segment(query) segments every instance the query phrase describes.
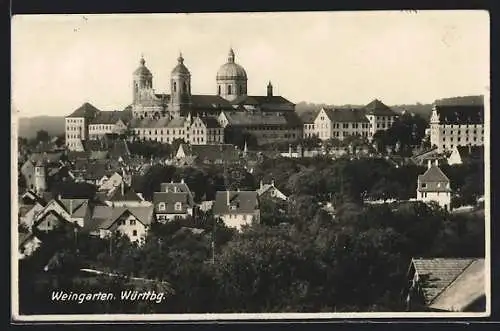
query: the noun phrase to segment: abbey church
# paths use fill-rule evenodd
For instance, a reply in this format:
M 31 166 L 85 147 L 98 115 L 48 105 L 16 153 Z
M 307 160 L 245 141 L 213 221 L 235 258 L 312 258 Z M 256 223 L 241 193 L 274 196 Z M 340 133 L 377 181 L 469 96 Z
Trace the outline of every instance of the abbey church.
M 273 95 L 273 87 L 270 81 L 267 86 L 267 94 L 262 96 L 248 95 L 247 86 L 248 78 L 245 69 L 237 63 L 234 51 L 230 49 L 227 60 L 216 73 L 213 95 L 192 94 L 191 85 L 191 74 L 185 63 L 184 57 L 180 54 L 170 76 L 170 94 L 157 93 L 154 88 L 153 75 L 146 65 L 145 59 L 141 57 L 139 67 L 133 72 L 132 97 L 132 104 L 123 111 L 101 111 L 87 102 L 66 118 L 66 144 L 70 150 L 79 150 L 83 148 L 82 141 L 96 139 L 107 134 L 124 132 L 129 128 L 139 140 L 156 141 L 162 143 L 170 143 L 176 139 L 181 139 L 190 144 L 224 144 L 224 130 L 230 129 L 253 134 L 259 144 L 280 141 L 294 141 L 302 136 L 302 124 L 295 111 L 295 104 L 280 96 Z

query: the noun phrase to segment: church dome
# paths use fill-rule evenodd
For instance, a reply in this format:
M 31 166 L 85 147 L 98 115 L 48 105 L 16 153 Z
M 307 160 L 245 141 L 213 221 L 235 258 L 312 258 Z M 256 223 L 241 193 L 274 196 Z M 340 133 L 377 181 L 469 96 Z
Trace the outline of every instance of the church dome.
M 182 54 L 180 54 L 178 58 L 178 63 L 174 68 L 171 73 L 174 74 L 190 75 L 190 73 L 188 69 L 184 64 L 184 59 L 182 56 Z
M 228 62 L 222 65 L 219 69 L 217 73 L 217 80 L 222 79 L 222 80 L 226 79 L 235 80 L 247 80 L 247 75 L 245 69 L 240 65 L 235 62 L 234 57 L 235 59 L 234 51 L 231 49 L 228 56 Z
M 141 57 L 140 63 L 140 67 L 138 68 L 134 71 L 134 75 L 139 76 L 148 77 L 152 77 L 152 73 L 150 71 L 145 65 L 145 61 L 143 57 Z

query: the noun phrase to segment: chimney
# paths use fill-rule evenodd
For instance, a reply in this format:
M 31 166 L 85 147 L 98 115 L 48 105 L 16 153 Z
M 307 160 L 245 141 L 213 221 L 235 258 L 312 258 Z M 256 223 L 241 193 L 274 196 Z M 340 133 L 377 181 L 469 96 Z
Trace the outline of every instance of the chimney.
M 263 187 L 263 182 L 261 179 L 260 184 L 260 189 L 264 188 Z
M 274 187 L 274 180 L 271 180 L 271 186 Z
M 57 196 L 57 200 L 59 200 L 59 202 L 62 198 L 61 194 L 58 194 Z
M 432 166 L 432 160 L 429 159 L 428 162 L 428 168 L 429 170 Z
M 183 184 L 184 184 L 184 179 L 182 177 L 180 183 Z
M 230 204 L 230 191 L 226 191 L 226 201 L 228 207 Z
M 293 145 L 289 144 L 289 157 L 292 157 L 292 146 Z

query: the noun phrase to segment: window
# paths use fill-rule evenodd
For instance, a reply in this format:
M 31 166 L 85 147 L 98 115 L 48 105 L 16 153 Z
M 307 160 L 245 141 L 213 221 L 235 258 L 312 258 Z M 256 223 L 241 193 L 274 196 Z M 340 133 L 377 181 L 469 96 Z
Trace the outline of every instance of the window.
M 136 224 L 136 220 L 130 220 L 129 224 L 130 222 L 130 225 L 135 225 Z
M 426 183 L 422 183 L 421 186 L 422 188 L 426 188 L 427 187 Z
M 231 205 L 230 208 L 230 210 L 236 210 L 236 205 Z
M 132 235 L 133 236 L 137 236 L 137 230 L 133 230 Z
M 176 92 L 176 82 L 173 82 L 173 91 Z
M 183 90 L 180 92 L 187 93 L 188 92 L 187 85 L 185 81 L 183 84 Z
M 176 202 L 175 205 L 175 210 L 178 211 L 182 210 L 182 203 L 180 202 Z
M 160 202 L 158 205 L 158 210 L 161 211 L 165 211 L 166 207 L 166 204 L 164 202 Z
M 232 88 L 231 90 L 232 86 L 230 85 L 228 85 L 227 88 L 228 95 L 231 95 L 232 93 Z
M 221 93 L 221 87 L 219 84 L 218 89 L 218 95 L 222 94 Z

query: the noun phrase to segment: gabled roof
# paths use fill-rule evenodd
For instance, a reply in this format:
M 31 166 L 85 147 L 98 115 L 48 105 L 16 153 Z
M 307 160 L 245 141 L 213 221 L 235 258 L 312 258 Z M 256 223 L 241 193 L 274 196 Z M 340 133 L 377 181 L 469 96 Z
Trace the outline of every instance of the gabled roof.
M 184 126 L 186 119 L 183 117 L 177 117 L 168 122 L 167 127 L 170 128 L 180 128 L 184 127 Z
M 209 110 L 226 109 L 231 108 L 231 103 L 225 99 L 218 95 L 191 95 L 191 105 L 193 109 L 205 109 Z
M 66 211 L 73 217 L 78 218 L 82 218 L 86 216 L 87 210 L 89 206 L 89 199 L 71 199 L 62 198 L 60 201 Z
M 333 108 L 323 108 L 329 119 L 333 122 L 359 123 L 362 122 L 367 123 L 370 121 L 366 118 L 364 110 L 359 109 L 337 108 L 331 109 Z
M 368 104 L 364 107 L 364 108 L 367 114 L 371 115 L 380 116 L 395 116 L 398 114 L 389 107 L 384 104 L 384 103 L 377 99 L 375 99 Z
M 43 153 L 32 153 L 29 158 L 29 160 L 35 164 L 38 162 L 49 163 L 57 163 L 61 160 L 63 156 L 63 152 L 45 152 Z
M 177 213 L 186 213 L 188 207 L 194 207 L 194 203 L 190 197 L 189 193 L 185 192 L 154 192 L 153 199 L 154 208 L 156 213 L 176 214 Z M 175 210 L 175 204 L 178 202 L 182 203 L 181 207 L 181 211 Z M 165 210 L 159 210 L 159 203 L 165 203 Z
M 263 184 L 257 191 L 258 196 L 260 196 L 265 193 L 269 190 L 273 188 L 283 194 L 280 190 L 275 187 L 274 184 Z
M 217 191 L 216 194 L 213 210 L 215 215 L 232 214 L 249 214 L 254 212 L 259 209 L 259 203 L 258 196 L 256 191 Z M 236 207 L 233 210 L 230 206 Z M 228 194 L 229 196 L 229 205 L 228 204 Z
M 221 128 L 221 127 L 217 119 L 213 117 L 203 117 L 205 118 L 201 118 L 201 119 L 206 127 L 209 128 Z
M 122 116 L 122 112 L 120 111 L 100 111 L 95 118 L 93 118 L 90 122 L 91 126 L 93 124 L 115 124 L 120 120 Z
M 444 124 L 452 125 L 469 124 L 484 124 L 484 106 L 480 105 L 455 105 L 453 106 L 436 106 L 435 109 L 439 117 L 439 123 Z
M 484 147 L 485 146 L 482 145 L 478 146 L 457 146 L 455 147 L 457 150 L 462 160 L 467 159 L 480 159 L 484 158 Z
M 229 144 L 207 145 L 191 145 L 181 144 L 182 147 L 187 156 L 195 156 L 197 160 L 202 162 L 207 161 L 212 162 L 220 160 L 227 161 L 235 161 L 240 159 L 240 151 L 233 145 Z
M 169 119 L 166 117 L 161 117 L 161 118 L 157 120 L 157 119 L 146 118 L 142 119 L 138 118 L 133 118 L 130 122 L 130 127 L 135 128 L 162 128 L 166 127 L 169 123 Z
M 485 282 L 484 284 L 485 272 L 484 259 L 480 258 L 471 262 L 469 266 L 464 269 L 462 273 L 457 276 L 453 282 L 449 285 L 436 297 L 434 299 L 430 307 L 435 309 L 453 311 L 464 311 L 467 307 L 478 299 L 485 296 Z
M 100 196 L 106 200 L 107 201 L 115 202 L 118 201 L 137 201 L 139 202 L 144 200 L 135 192 L 135 191 L 131 186 L 124 184 L 123 185 L 124 187 L 123 191 L 123 195 L 122 192 L 121 185 L 113 188 L 104 196 Z
M 242 95 L 237 98 L 231 102 L 232 104 L 243 105 L 251 105 L 260 106 L 266 108 L 271 107 L 274 105 L 281 105 L 286 104 L 292 106 L 295 104 L 281 96 L 250 96 Z
M 440 168 L 434 165 L 429 168 L 428 168 L 424 174 L 418 176 L 418 180 L 421 182 L 449 182 L 449 178 L 444 174 Z
M 192 194 L 192 193 L 186 183 L 180 182 L 182 183 L 176 183 L 172 182 L 170 183 L 161 183 L 160 190 L 162 192 L 180 192 L 187 193 L 189 198 L 189 202 L 190 204 L 194 204 L 194 200 Z
M 484 96 L 482 95 L 478 95 L 476 96 L 467 96 L 447 98 L 438 99 L 434 101 L 435 106 L 484 106 Z
M 474 258 L 412 258 L 412 263 L 421 280 L 420 286 L 422 290 L 426 304 L 430 304 L 439 296 L 455 281 L 467 270 L 476 259 Z
M 301 126 L 302 122 L 298 116 L 295 112 L 271 113 L 266 113 L 262 112 L 256 113 L 249 113 L 241 111 L 234 111 L 230 112 L 224 112 L 228 122 L 228 126 L 277 126 L 275 125 L 291 127 Z
M 304 124 L 313 124 L 319 112 L 319 110 L 314 110 L 316 111 L 309 111 L 301 113 L 299 116 L 301 120 Z
M 99 225 L 98 224 L 98 228 L 107 229 L 115 223 L 123 214 L 128 213 L 132 214 L 139 221 L 146 226 L 150 225 L 152 220 L 153 214 L 153 206 L 142 206 L 140 207 L 116 207 L 112 208 L 112 215 Z
M 100 111 L 99 109 L 87 102 L 85 102 L 85 103 L 74 111 L 68 116 L 66 117 L 78 117 L 82 118 L 91 119 L 95 117 Z

